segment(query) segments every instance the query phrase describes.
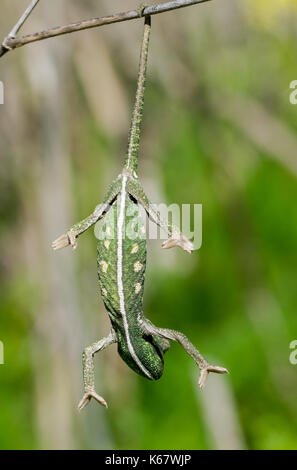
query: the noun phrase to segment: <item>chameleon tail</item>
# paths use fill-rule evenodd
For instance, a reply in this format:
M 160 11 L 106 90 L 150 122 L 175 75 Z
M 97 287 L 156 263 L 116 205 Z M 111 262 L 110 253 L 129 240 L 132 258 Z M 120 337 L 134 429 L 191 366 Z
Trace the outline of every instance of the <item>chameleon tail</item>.
M 135 103 L 131 121 L 127 153 L 125 163 L 125 167 L 133 172 L 137 173 L 138 163 L 138 155 L 140 135 L 141 125 L 143 112 L 144 98 L 145 85 L 147 65 L 148 52 L 149 40 L 151 28 L 151 20 L 150 16 L 146 16 L 145 21 L 142 45 L 141 48 L 139 70 Z

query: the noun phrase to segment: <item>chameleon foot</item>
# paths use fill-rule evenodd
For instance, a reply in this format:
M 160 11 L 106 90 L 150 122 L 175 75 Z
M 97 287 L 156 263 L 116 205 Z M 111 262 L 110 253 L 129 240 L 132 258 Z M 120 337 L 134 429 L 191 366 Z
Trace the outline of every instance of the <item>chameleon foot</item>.
M 162 243 L 162 248 L 167 249 L 177 246 L 181 247 L 184 250 L 191 254 L 194 249 L 193 243 L 186 237 L 181 233 L 177 234 L 174 234 L 167 240 Z
M 99 395 L 94 391 L 88 391 L 90 392 L 86 392 L 83 397 L 80 401 L 78 405 L 78 407 L 79 411 L 86 407 L 89 403 L 92 397 L 93 398 L 97 401 L 97 402 L 103 406 L 108 407 L 106 402 L 103 397 L 102 397 Z
M 68 232 L 62 235 L 58 238 L 52 243 L 52 247 L 54 250 L 58 250 L 66 247 L 69 245 L 71 245 L 75 250 L 77 247 L 77 242 L 76 237 L 73 232 L 69 231 Z
M 202 369 L 201 368 L 200 376 L 198 382 L 198 384 L 201 390 L 203 389 L 206 383 L 207 378 L 210 371 L 211 372 L 221 374 L 227 374 L 229 373 L 227 369 L 222 367 L 210 365 L 209 365 Z

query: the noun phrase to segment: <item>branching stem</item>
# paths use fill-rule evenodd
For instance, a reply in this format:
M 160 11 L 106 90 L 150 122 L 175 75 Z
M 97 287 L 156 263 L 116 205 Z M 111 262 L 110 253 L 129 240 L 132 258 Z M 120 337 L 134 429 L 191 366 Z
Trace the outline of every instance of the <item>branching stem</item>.
M 0 47 L 0 57 L 3 55 L 9 50 L 14 49 L 7 43 L 11 40 L 15 39 L 17 34 L 38 3 L 39 3 L 39 0 L 32 0 L 30 4 L 14 26 L 11 30 L 7 37 L 5 38 Z
M 11 33 L 5 38 L 0 47 L 0 57 L 10 50 L 21 47 L 30 43 L 78 31 L 101 26 L 119 22 L 132 20 L 165 12 L 210 1 L 211 0 L 173 0 L 167 2 L 149 6 L 136 10 L 132 10 L 103 17 L 84 20 L 62 26 L 55 27 L 50 29 L 16 38 L 12 37 Z M 12 31 L 17 32 L 38 2 L 40 0 L 34 0 L 24 14 Z

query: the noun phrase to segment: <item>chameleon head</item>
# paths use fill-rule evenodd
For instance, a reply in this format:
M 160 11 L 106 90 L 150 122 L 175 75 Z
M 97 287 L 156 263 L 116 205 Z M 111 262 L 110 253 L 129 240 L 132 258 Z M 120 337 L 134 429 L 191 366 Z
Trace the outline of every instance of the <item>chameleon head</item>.
M 133 350 L 134 354 L 131 354 L 131 348 L 127 343 L 126 336 L 120 332 L 118 332 L 118 352 L 121 357 L 132 370 L 145 377 L 151 380 L 157 380 L 162 376 L 164 365 L 163 355 L 169 347 L 169 343 L 155 336 L 143 336 L 139 334 L 132 335 L 131 339 L 133 346 Z

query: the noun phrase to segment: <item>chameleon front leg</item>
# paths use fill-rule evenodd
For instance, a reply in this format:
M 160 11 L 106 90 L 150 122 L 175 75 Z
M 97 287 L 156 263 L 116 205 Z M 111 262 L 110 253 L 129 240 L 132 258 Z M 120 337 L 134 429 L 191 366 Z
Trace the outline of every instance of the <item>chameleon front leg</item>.
M 78 409 L 81 410 L 90 402 L 91 398 L 94 398 L 97 402 L 106 407 L 107 407 L 107 404 L 103 397 L 102 397 L 96 393 L 95 388 L 94 363 L 93 359 L 95 353 L 104 349 L 111 344 L 117 342 L 117 337 L 115 332 L 112 329 L 109 336 L 100 340 L 85 348 L 83 354 L 83 370 L 84 390 L 84 394 L 78 405 Z
M 156 224 L 167 232 L 169 236 L 168 240 L 164 241 L 162 244 L 162 248 L 166 249 L 171 248 L 175 246 L 179 246 L 184 250 L 191 254 L 194 249 L 192 242 L 180 232 L 179 228 L 172 224 L 170 224 L 162 218 L 160 213 L 155 209 L 153 204 L 151 204 L 142 187 L 139 181 L 135 178 L 130 177 L 128 181 L 127 188 L 128 192 L 143 206 L 146 211 L 148 215 Z
M 91 226 L 97 222 L 109 209 L 113 201 L 119 192 L 121 187 L 121 181 L 122 175 L 120 175 L 111 185 L 107 194 L 107 195 L 102 203 L 96 206 L 95 210 L 86 218 L 72 226 L 67 232 L 63 234 L 59 237 L 52 243 L 52 247 L 55 251 L 66 247 L 70 244 L 75 250 L 77 247 L 77 238 Z
M 172 340 L 178 342 L 185 350 L 194 360 L 198 366 L 200 370 L 200 375 L 198 383 L 200 390 L 204 388 L 209 372 L 218 373 L 220 374 L 229 373 L 227 369 L 222 367 L 212 365 L 206 360 L 198 350 L 189 340 L 184 334 L 178 331 L 164 328 L 159 328 L 152 324 L 149 320 L 145 319 L 140 320 L 144 332 L 151 335 L 155 335 L 168 340 Z
M 106 210 L 108 206 L 107 204 L 99 204 L 95 209 L 92 214 L 91 214 L 86 218 L 72 226 L 67 232 L 63 234 L 59 237 L 52 243 L 52 247 L 55 251 L 66 247 L 70 244 L 74 250 L 77 248 L 77 237 L 87 230 L 90 226 L 97 222 Z

